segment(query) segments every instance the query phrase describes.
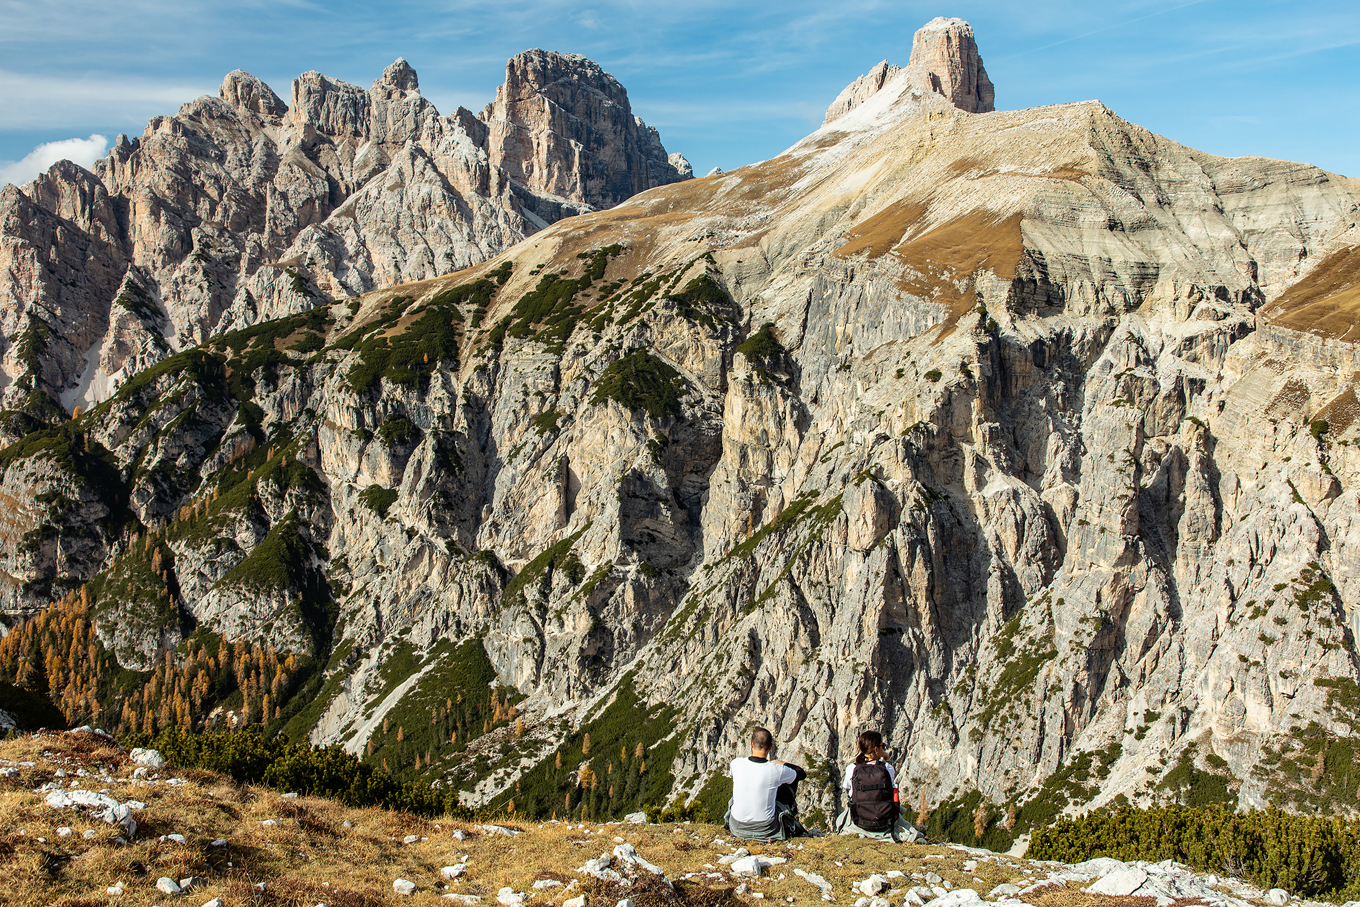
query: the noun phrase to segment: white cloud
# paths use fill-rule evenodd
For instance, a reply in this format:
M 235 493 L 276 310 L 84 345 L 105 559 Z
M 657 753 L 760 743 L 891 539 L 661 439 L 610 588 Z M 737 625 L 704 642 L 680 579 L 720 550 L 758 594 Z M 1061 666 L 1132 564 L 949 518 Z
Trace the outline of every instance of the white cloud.
M 173 113 L 182 104 L 202 94 L 216 93 L 216 85 L 165 82 L 141 78 L 112 75 L 60 76 L 44 75 L 40 76 L 0 69 L 0 97 L 5 98 L 0 110 L 0 130 L 41 129 L 61 128 L 80 121 L 98 125 L 116 125 L 124 122 L 141 125 L 151 116 Z
M 0 186 L 6 183 L 23 184 L 43 173 L 55 163 L 61 160 L 69 160 L 87 169 L 106 152 L 109 142 L 104 135 L 94 134 L 87 139 L 73 138 L 41 144 L 18 162 L 0 162 Z

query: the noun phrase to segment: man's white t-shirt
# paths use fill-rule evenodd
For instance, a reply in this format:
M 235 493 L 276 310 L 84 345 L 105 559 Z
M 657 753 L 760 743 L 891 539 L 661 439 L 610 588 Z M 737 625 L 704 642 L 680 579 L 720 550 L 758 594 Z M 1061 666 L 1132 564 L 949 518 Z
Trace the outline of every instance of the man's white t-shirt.
M 774 819 L 777 790 L 781 785 L 795 781 L 798 777 L 794 769 L 788 766 L 753 757 L 740 757 L 731 762 L 731 776 L 733 780 L 733 802 L 730 813 L 734 820 L 744 823 L 763 823 Z
M 847 768 L 843 776 L 844 780 L 843 786 L 845 791 L 848 793 L 852 792 L 852 777 L 858 763 L 851 763 Z M 892 786 L 896 788 L 895 773 L 894 767 L 889 763 L 883 762 L 882 764 L 887 770 Z

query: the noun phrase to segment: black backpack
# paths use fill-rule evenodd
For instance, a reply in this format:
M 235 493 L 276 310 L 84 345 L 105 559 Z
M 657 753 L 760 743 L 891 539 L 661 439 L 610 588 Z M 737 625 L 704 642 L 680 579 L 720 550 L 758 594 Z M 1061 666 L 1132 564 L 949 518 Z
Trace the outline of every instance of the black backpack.
M 853 772 L 849 807 L 854 824 L 865 831 L 882 832 L 893 828 L 898 817 L 898 806 L 893 797 L 893 785 L 886 766 L 876 762 L 856 764 Z

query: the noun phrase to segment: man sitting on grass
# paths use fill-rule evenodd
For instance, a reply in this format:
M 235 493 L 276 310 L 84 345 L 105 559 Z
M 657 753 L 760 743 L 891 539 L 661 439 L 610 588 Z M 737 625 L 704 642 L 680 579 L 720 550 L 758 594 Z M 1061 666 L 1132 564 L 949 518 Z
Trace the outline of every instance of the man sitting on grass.
M 763 841 L 781 840 L 805 834 L 805 830 L 797 818 L 796 794 L 797 784 L 806 777 L 805 769 L 773 758 L 775 744 L 771 731 L 758 727 L 752 734 L 750 744 L 751 756 L 734 759 L 731 764 L 733 795 L 723 824 L 735 836 L 744 840 Z

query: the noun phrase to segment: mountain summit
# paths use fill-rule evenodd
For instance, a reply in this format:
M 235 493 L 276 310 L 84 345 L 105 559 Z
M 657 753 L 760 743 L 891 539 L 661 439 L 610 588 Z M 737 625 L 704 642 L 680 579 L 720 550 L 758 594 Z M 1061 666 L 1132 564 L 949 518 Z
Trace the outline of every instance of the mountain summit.
M 911 55 L 906 70 L 885 60 L 843 90 L 828 109 L 823 123 L 830 123 L 857 107 L 891 81 L 900 77 L 906 79 L 916 91 L 939 95 L 958 109 L 972 113 L 984 113 L 994 110 L 994 88 L 983 66 L 971 26 L 963 19 L 936 17 L 914 34 Z

